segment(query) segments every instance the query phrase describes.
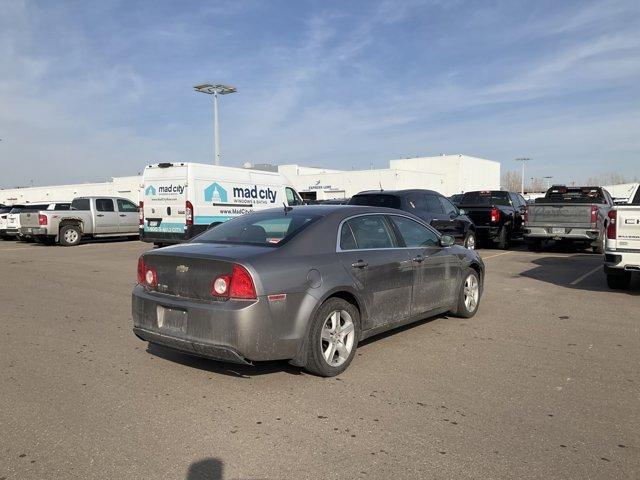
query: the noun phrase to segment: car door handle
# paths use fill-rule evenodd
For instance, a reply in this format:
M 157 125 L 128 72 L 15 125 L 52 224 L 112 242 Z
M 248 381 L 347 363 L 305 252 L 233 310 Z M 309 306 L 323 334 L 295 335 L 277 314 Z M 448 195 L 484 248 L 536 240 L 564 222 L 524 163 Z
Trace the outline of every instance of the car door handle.
M 411 259 L 415 262 L 420 263 L 424 261 L 425 259 L 422 255 L 419 255 Z
M 126 214 L 119 214 L 120 217 L 126 217 Z
M 352 262 L 352 267 L 355 268 L 366 268 L 368 265 L 368 263 L 367 263 L 362 260 L 359 260 L 353 263 Z
M 98 214 L 95 216 L 100 217 L 104 217 L 104 215 L 102 214 Z

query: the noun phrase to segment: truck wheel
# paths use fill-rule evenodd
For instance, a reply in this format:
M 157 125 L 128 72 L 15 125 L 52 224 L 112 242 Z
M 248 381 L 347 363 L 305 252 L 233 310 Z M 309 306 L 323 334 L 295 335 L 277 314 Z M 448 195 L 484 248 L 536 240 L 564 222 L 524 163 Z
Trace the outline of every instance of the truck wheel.
M 631 280 L 631 272 L 625 272 L 622 274 L 607 274 L 607 284 L 610 289 L 626 289 L 629 287 Z
M 476 246 L 476 238 L 474 232 L 469 232 L 466 237 L 463 244 L 464 247 L 471 250 L 475 250 Z
M 307 357 L 304 369 L 313 374 L 324 377 L 332 377 L 344 372 L 354 358 L 358 342 L 360 330 L 360 316 L 357 308 L 352 304 L 341 298 L 332 297 L 323 303 L 317 311 L 309 330 L 307 342 Z
M 602 237 L 597 240 L 597 244 L 592 247 L 593 253 L 600 254 L 604 254 L 605 249 L 605 245 L 606 239 L 604 231 L 601 236 Z
M 75 225 L 65 225 L 60 229 L 59 236 L 59 241 L 60 245 L 65 246 L 75 246 L 79 244 L 81 240 L 81 232 L 79 227 Z
M 527 247 L 529 251 L 538 252 L 542 250 L 542 241 L 538 239 L 534 239 L 532 240 L 527 240 L 526 243 Z
M 503 226 L 500 231 L 499 235 L 495 241 L 495 243 L 498 249 L 507 249 L 509 245 L 509 235 L 506 226 Z
M 480 283 L 478 274 L 473 268 L 468 268 L 461 285 L 457 305 L 455 309 L 451 311 L 453 315 L 464 318 L 471 318 L 476 314 L 480 300 Z

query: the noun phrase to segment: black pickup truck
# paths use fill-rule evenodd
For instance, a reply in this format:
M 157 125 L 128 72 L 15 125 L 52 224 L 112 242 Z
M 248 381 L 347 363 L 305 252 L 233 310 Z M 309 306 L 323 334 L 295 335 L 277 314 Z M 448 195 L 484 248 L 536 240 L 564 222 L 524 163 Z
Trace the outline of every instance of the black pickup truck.
M 526 208 L 526 202 L 520 194 L 506 191 L 472 191 L 465 193 L 459 202 L 458 206 L 461 211 L 471 218 L 476 227 L 476 233 L 479 242 L 493 243 L 499 248 L 506 249 L 513 238 L 523 238 L 523 221 Z

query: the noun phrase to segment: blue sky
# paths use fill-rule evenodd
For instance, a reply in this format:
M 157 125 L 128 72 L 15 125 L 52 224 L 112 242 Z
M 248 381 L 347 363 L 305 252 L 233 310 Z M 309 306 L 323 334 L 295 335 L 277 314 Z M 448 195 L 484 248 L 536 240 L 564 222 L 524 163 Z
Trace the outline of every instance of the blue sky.
M 552 175 L 559 181 L 585 181 L 587 177 L 611 172 L 640 177 L 640 3 L 636 1 L 503 1 L 487 2 L 439 1 L 256 1 L 200 2 L 123 1 L 77 2 L 0 0 L 0 186 L 96 181 L 138 173 L 146 164 L 162 161 L 212 161 L 212 113 L 209 98 L 192 91 L 194 83 L 209 81 L 231 83 L 239 92 L 221 99 L 221 137 L 223 164 L 288 163 L 349 169 L 387 166 L 389 158 L 459 152 L 501 161 L 504 170 L 517 169 L 514 157 L 531 156 L 526 177 Z

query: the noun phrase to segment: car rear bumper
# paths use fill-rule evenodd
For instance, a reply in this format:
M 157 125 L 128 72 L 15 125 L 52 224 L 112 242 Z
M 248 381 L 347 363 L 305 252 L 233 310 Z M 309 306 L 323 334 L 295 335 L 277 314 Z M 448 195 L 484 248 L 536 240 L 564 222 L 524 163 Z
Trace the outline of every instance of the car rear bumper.
M 47 231 L 45 228 L 37 227 L 21 227 L 20 230 L 20 234 L 24 236 L 34 236 L 47 235 Z
M 286 301 L 270 302 L 264 296 L 255 301 L 230 300 L 226 301 L 210 301 L 190 300 L 149 291 L 138 284 L 132 291 L 132 311 L 134 331 L 140 338 L 191 354 L 226 361 L 245 363 L 255 361 L 293 359 L 300 349 L 305 330 L 300 328 L 299 322 L 289 312 L 298 310 L 301 294 L 287 295 Z M 178 321 L 169 319 L 179 317 Z
M 208 227 L 207 225 L 196 225 L 192 226 L 187 226 L 183 232 L 166 232 L 140 229 L 140 240 L 151 243 L 172 244 L 176 244 L 185 242 L 197 235 L 205 231 Z
M 16 236 L 20 233 L 18 228 L 6 228 L 8 229 L 1 230 L 0 233 L 1 235 L 6 236 Z
M 561 227 L 535 227 L 531 226 L 524 229 L 524 235 L 526 238 L 541 239 L 558 240 L 593 241 L 597 240 L 599 236 L 599 231 L 597 230 L 583 228 Z M 551 229 L 561 229 L 557 231 Z
M 621 274 L 625 272 L 640 272 L 640 252 L 628 252 L 613 250 L 607 250 L 605 253 L 604 269 L 606 274 Z

